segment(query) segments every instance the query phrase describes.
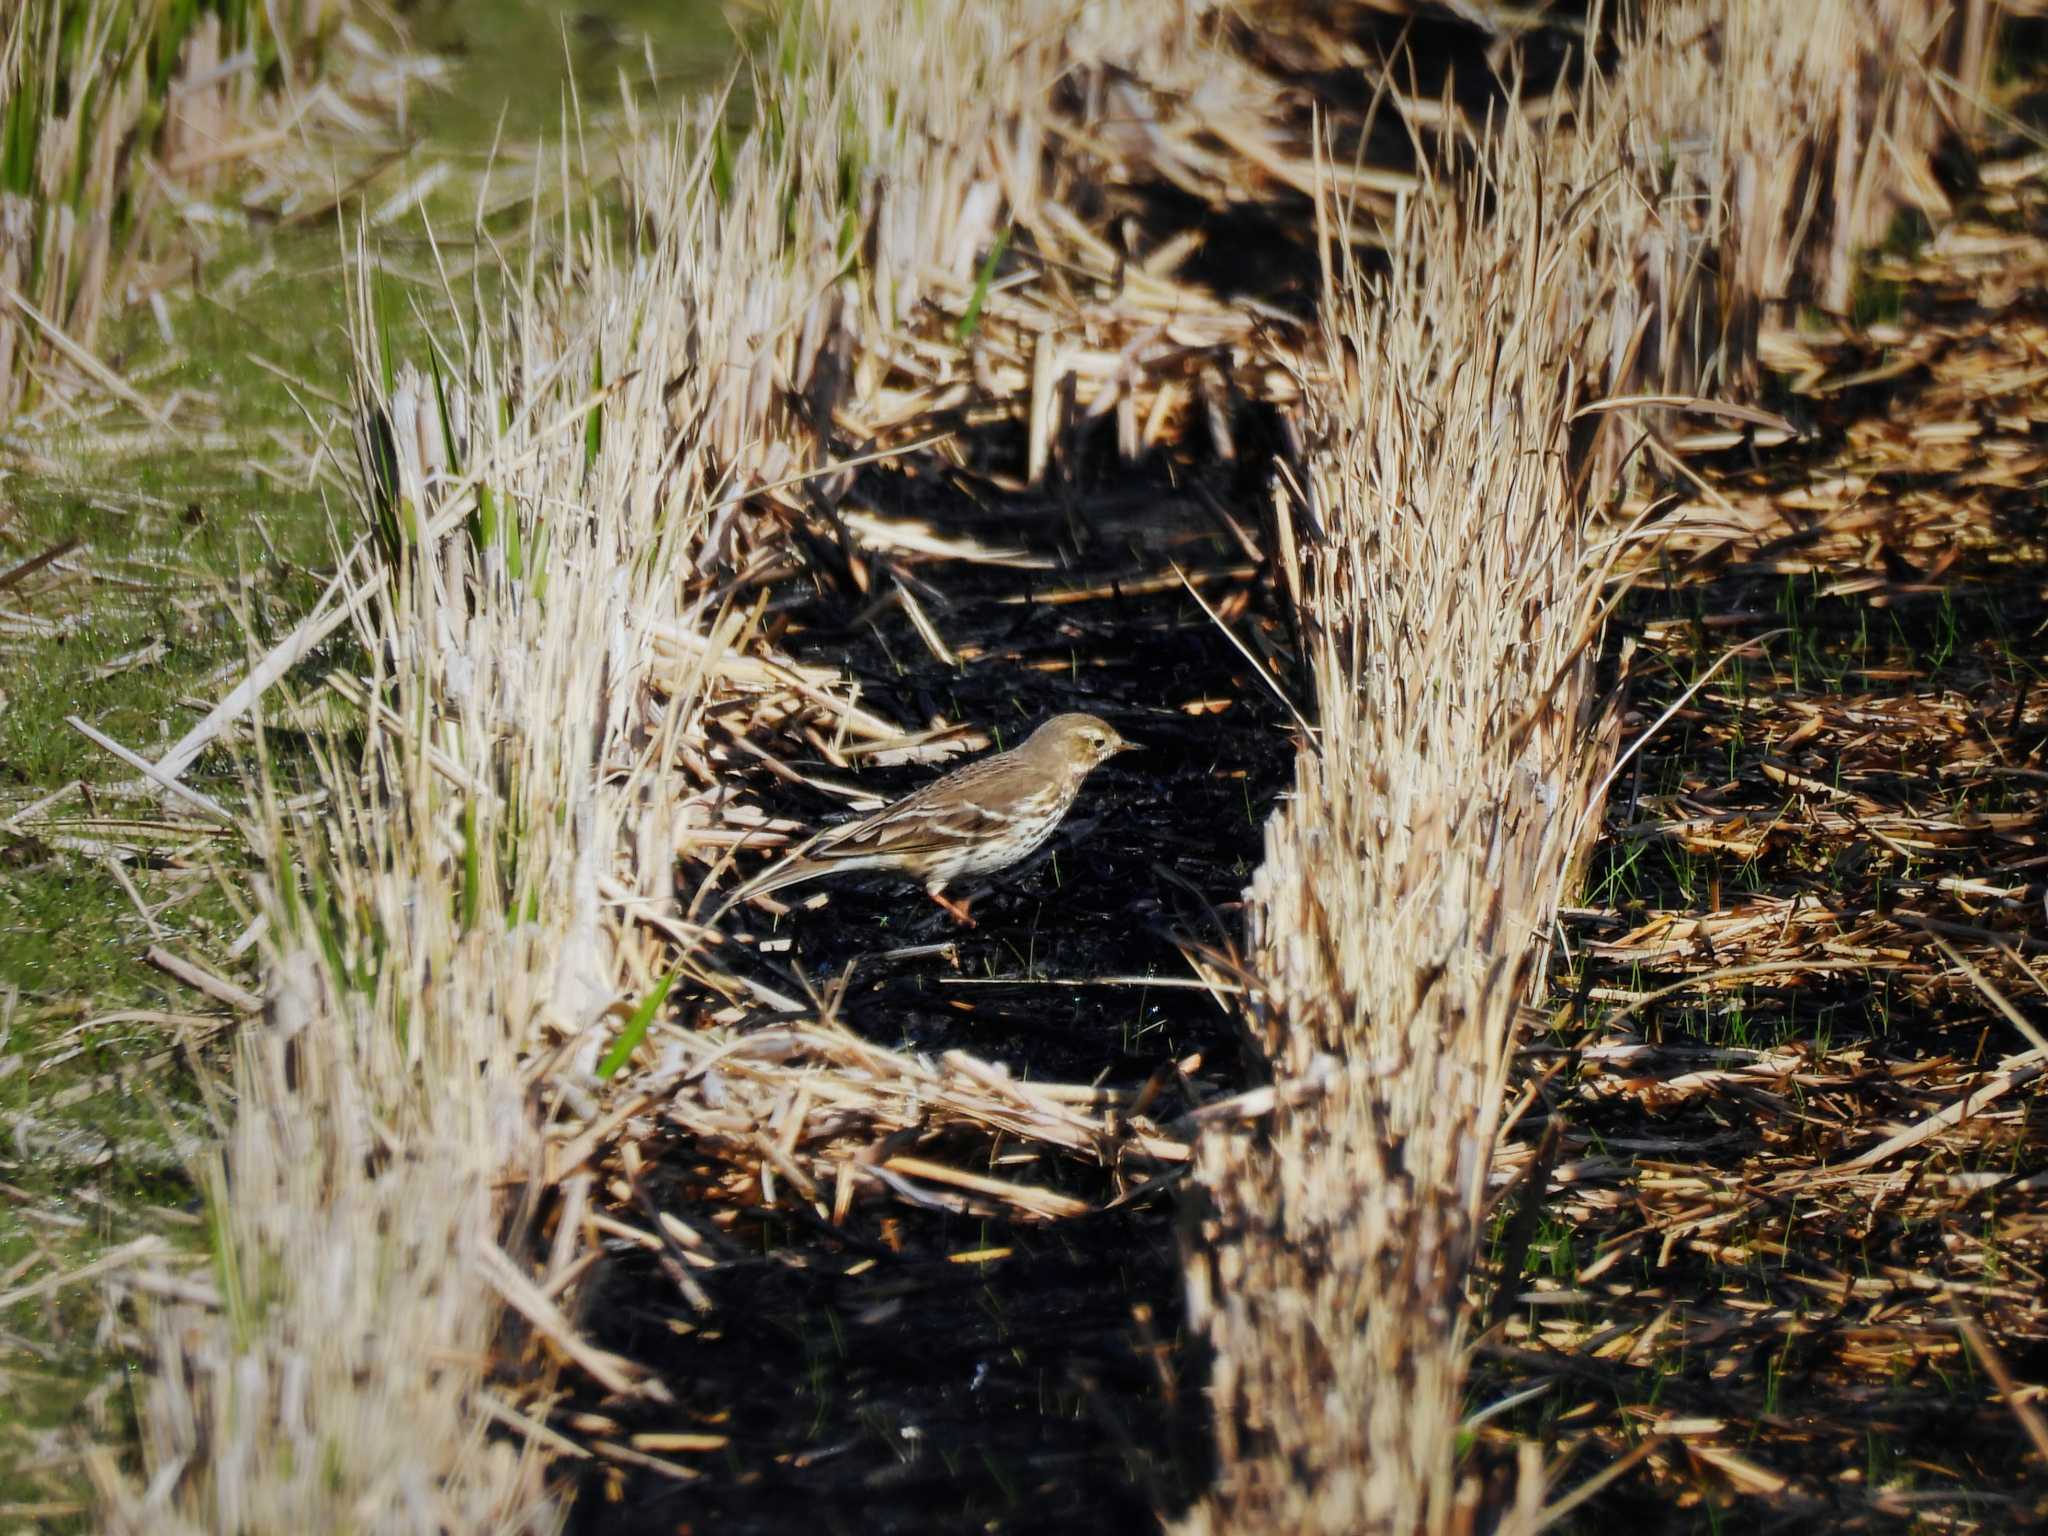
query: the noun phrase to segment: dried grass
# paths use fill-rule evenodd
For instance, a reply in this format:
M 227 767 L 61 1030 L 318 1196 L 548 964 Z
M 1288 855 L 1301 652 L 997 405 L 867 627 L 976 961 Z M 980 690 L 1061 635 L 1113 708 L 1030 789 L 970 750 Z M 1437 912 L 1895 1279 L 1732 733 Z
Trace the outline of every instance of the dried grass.
M 1268 1134 L 1208 1134 L 1197 1147 L 1192 1313 L 1217 1350 L 1212 1387 L 1224 1465 L 1218 1489 L 1188 1529 L 1447 1530 L 1459 1500 L 1453 1477 L 1463 1309 L 1514 1020 L 1541 956 L 1552 899 L 1594 806 L 1605 732 L 1592 709 L 1590 655 L 1597 606 L 1566 449 L 1588 318 L 1610 311 L 1618 274 L 1605 270 L 1599 201 L 1558 216 L 1578 187 L 1542 175 L 1538 134 L 1512 119 L 1474 180 L 1427 191 L 1393 233 L 1393 269 L 1383 280 L 1343 279 L 1326 311 L 1326 342 L 1344 386 L 1310 399 L 1310 497 L 1295 511 L 1302 618 L 1318 690 L 1318 738 L 1300 760 L 1293 802 L 1268 826 L 1266 859 L 1252 887 L 1251 956 L 1264 990 L 1253 1017 L 1279 1086 L 1322 1077 L 1325 1090 L 1275 1114 Z
M 485 1437 L 478 1390 L 507 1305 L 528 1303 L 527 1283 L 497 1245 L 521 1246 L 524 1228 L 497 1193 L 509 1173 L 537 1174 L 542 1154 L 526 1063 L 547 1037 L 585 1034 L 616 995 L 615 943 L 597 887 L 640 795 L 648 695 L 620 666 L 657 622 L 677 623 L 683 593 L 670 574 L 692 559 L 709 518 L 707 448 L 602 428 L 600 414 L 654 422 L 701 402 L 705 373 L 663 398 L 691 349 L 723 350 L 731 307 L 693 301 L 766 265 L 737 232 L 724 246 L 680 251 L 675 232 L 708 224 L 709 156 L 702 124 L 647 167 L 676 201 L 669 236 L 626 262 L 583 213 L 439 382 L 383 364 L 369 288 L 361 321 L 365 523 L 388 531 L 388 566 L 358 546 L 331 609 L 354 622 L 370 708 L 354 733 L 311 719 L 318 807 L 289 810 L 259 759 L 262 815 L 252 834 L 267 863 L 266 1018 L 243 1042 L 235 1074 L 242 1110 L 225 1154 L 221 1312 L 160 1312 L 154 1328 L 162 1362 L 144 1411 L 152 1484 L 111 1494 L 115 1518 L 133 1530 L 318 1527 L 548 1529 L 554 1520 L 534 1458 Z M 741 161 L 752 186 L 773 172 L 756 152 Z M 556 1314 L 522 1307 L 535 1326 L 554 1326 Z
M 1964 217 L 1916 250 L 1866 262 L 1864 281 L 1894 284 L 1889 318 L 1766 338 L 1797 379 L 1810 436 L 1761 456 L 1700 454 L 1690 465 L 1696 496 L 1672 508 L 1669 547 L 1637 567 L 1635 690 L 1647 707 L 1682 690 L 1732 640 L 1777 631 L 1740 669 L 1693 695 L 1618 795 L 1583 905 L 1565 914 L 1569 959 L 1550 1029 L 1528 1056 L 1539 1104 L 1502 1166 L 1548 1187 L 1528 1270 L 1478 1368 L 1490 1397 L 1533 1379 L 1561 1469 L 1636 1459 L 1587 1498 L 1594 1519 L 1648 1513 L 1651 1529 L 1793 1517 L 1834 1529 L 2008 1530 L 2042 1517 L 2032 1387 L 2011 1373 L 2042 1338 L 2040 901 L 2041 683 L 2025 642 L 2040 618 L 2038 478 L 2023 455 L 1993 449 L 2044 410 L 2027 275 L 2037 269 L 2040 194 L 1995 162 Z
M 1781 8 L 1744 4 L 1691 7 L 1659 23 L 1664 47 L 1631 50 L 1615 74 L 1615 101 L 1642 105 L 1627 133 L 1625 155 L 1645 187 L 1634 242 L 1642 270 L 1642 335 L 1618 328 L 1612 370 L 1618 392 L 1638 383 L 1669 393 L 1712 393 L 1721 378 L 1749 393 L 1757 384 L 1759 330 L 1809 304 L 1836 315 L 1849 311 L 1857 254 L 1885 240 L 1902 211 L 1940 222 L 1951 210 L 1933 159 L 1976 125 L 1988 73 L 1996 5 L 1894 0 L 1875 5 L 1826 0 L 1788 16 Z
M 1888 172 L 1857 150 L 1875 69 L 1880 117 L 1903 109 L 1895 35 L 1849 28 L 1848 8 L 1667 7 L 1623 40 L 1616 68 L 1582 87 L 1567 138 L 1515 116 L 1477 146 L 1477 171 L 1425 190 L 1393 232 L 1391 273 L 1331 290 L 1324 343 L 1343 391 L 1309 396 L 1310 494 L 1297 576 L 1322 726 L 1253 888 L 1252 963 L 1265 988 L 1254 1017 L 1279 1084 L 1326 1078 L 1333 1086 L 1274 1117 L 1269 1135 L 1204 1137 L 1196 1151 L 1203 1208 L 1189 1255 L 1194 1317 L 1217 1348 L 1213 1388 L 1224 1471 L 1189 1529 L 1451 1531 L 1471 1520 L 1485 1495 L 1455 1480 L 1466 1288 L 1488 1211 L 1488 1168 L 1519 1006 L 1537 989 L 1559 895 L 1569 884 L 1603 798 L 1616 718 L 1596 716 L 1590 689 L 1601 602 L 1589 576 L 1588 524 L 1627 457 L 1610 419 L 1574 442 L 1574 422 L 1654 379 L 1657 395 L 1687 398 L 1749 371 L 1742 329 L 1701 330 L 1703 315 L 1739 316 L 1785 296 L 1794 263 L 1815 261 L 1806 203 L 1833 187 L 1832 251 L 1864 242 Z M 1812 92 L 1817 71 L 1838 84 L 1834 180 L 1785 148 L 1782 104 Z M 1523 1457 L 1511 1529 L 1542 1520 L 1537 1462 Z M 1807 167 L 1788 184 L 1753 188 L 1768 142 L 1773 166 Z M 1913 166 L 1925 142 L 1896 142 L 1891 166 Z M 1718 58 L 1698 44 L 1709 29 L 1723 35 Z
M 0 421 L 16 429 L 64 419 L 67 402 L 105 392 L 157 415 L 94 354 L 100 324 L 132 289 L 160 286 L 152 262 L 176 251 L 165 227 L 243 219 L 251 209 L 286 215 L 301 205 L 305 186 L 327 186 L 341 145 L 358 158 L 379 153 L 411 76 L 433 68 L 405 69 L 351 17 L 348 0 L 311 0 L 285 8 L 225 0 L 19 0 L 0 23 Z M 232 179 L 246 194 L 231 211 L 209 206 Z

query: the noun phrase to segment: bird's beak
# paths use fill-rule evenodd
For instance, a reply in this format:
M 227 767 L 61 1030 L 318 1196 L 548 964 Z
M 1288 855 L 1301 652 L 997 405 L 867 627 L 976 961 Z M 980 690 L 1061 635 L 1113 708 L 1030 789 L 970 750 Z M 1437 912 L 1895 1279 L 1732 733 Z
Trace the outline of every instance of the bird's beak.
M 1114 750 L 1115 755 L 1144 749 L 1143 744 L 1120 739 Z

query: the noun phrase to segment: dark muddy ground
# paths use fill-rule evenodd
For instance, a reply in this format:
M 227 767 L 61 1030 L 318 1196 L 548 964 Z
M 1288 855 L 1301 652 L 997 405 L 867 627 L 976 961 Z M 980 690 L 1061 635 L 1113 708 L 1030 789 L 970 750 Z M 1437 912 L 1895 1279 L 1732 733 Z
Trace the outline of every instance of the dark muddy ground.
M 858 964 L 840 1016 L 876 1042 L 934 1054 L 960 1048 L 1035 1080 L 1140 1088 L 1158 1069 L 1199 1054 L 1195 1078 L 1212 1092 L 1235 1092 L 1248 1078 L 1231 1019 L 1201 990 L 1082 984 L 1087 978 L 1189 977 L 1173 936 L 1236 941 L 1242 892 L 1260 856 L 1261 826 L 1290 775 L 1292 722 L 1236 649 L 1180 587 L 1125 593 L 1164 574 L 1233 572 L 1204 586 L 1210 604 L 1248 600 L 1235 625 L 1286 643 L 1263 573 L 1185 480 L 1187 466 L 1160 463 L 1030 503 L 979 500 L 968 486 L 938 494 L 872 475 L 852 499 L 984 540 L 1054 556 L 1054 570 L 924 565 L 910 573 L 948 646 L 983 651 L 959 669 L 940 664 L 900 612 L 851 627 L 864 602 L 820 579 L 791 594 L 785 645 L 861 678 L 864 706 L 909 723 L 945 714 L 1013 742 L 1051 713 L 1090 709 L 1146 748 L 1097 771 L 1059 835 L 1034 858 L 982 887 L 965 931 L 905 879 L 854 876 L 823 884 L 830 903 L 780 920 L 793 950 L 754 958 L 766 981 L 802 995 L 797 970 L 818 989 Z M 692 1482 L 594 1468 L 581 1487 L 574 1528 L 585 1531 L 783 1531 L 804 1520 L 831 1530 L 1121 1530 L 1188 1501 L 1208 1473 L 1200 1368 L 1184 1347 L 1172 1196 L 1161 1190 L 1110 1212 L 1051 1225 L 979 1220 L 892 1203 L 858 1206 L 844 1228 L 752 1214 L 732 1234 L 753 1244 L 754 1256 L 698 1275 L 715 1303 L 708 1319 L 688 1308 L 647 1255 L 618 1254 L 584 1314 L 592 1342 L 660 1370 L 680 1405 L 631 1417 L 592 1401 L 627 1432 L 716 1430 L 733 1443 Z M 1103 1206 L 1119 1193 L 1107 1170 L 1045 1158 L 1020 1175 Z M 1247 531 L 1260 528 L 1256 480 L 1211 465 L 1204 486 Z M 837 802 L 762 777 L 757 791 L 767 808 L 817 824 L 844 814 Z M 931 767 L 866 771 L 878 794 L 900 794 L 933 774 Z M 885 951 L 949 942 L 958 955 L 885 959 Z M 998 1246 L 1012 1251 L 996 1262 L 961 1265 L 948 1256 Z M 1153 1111 L 1162 1120 L 1187 1107 L 1175 1089 Z M 1065 591 L 1100 587 L 1088 602 L 1049 601 Z M 731 923 L 763 934 L 771 921 L 753 913 Z

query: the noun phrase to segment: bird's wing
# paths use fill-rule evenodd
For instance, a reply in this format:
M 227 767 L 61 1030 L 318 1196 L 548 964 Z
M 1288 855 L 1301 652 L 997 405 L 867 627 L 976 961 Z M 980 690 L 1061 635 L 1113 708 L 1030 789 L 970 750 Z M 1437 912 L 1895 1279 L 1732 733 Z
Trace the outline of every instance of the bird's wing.
M 809 858 L 820 861 L 876 857 L 914 857 L 980 841 L 1008 832 L 1020 818 L 1014 788 L 1002 772 L 976 773 L 972 770 L 997 765 L 984 761 L 944 778 L 861 820 L 827 830 L 803 850 Z

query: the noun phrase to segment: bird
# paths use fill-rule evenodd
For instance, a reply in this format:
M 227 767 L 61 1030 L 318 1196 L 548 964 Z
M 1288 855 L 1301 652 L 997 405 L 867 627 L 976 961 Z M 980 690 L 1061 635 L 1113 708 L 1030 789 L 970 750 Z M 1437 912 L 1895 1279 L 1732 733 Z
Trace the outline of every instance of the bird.
M 972 761 L 868 816 L 824 830 L 736 889 L 713 914 L 712 924 L 740 902 L 831 873 L 885 869 L 921 879 L 930 898 L 964 926 L 976 927 L 965 902 L 947 898 L 944 888 L 956 880 L 990 874 L 1019 862 L 1037 850 L 1064 819 L 1089 773 L 1110 757 L 1139 748 L 1098 717 L 1084 713 L 1063 713 L 1049 718 L 1017 747 Z

